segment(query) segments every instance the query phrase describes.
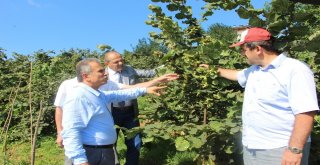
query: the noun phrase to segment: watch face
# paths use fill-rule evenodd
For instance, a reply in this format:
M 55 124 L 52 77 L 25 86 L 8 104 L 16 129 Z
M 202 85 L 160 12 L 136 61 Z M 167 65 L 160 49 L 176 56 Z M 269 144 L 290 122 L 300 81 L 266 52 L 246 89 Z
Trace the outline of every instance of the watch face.
M 298 149 L 294 148 L 291 150 L 295 153 L 298 153 L 299 152 Z
M 293 153 L 298 154 L 302 153 L 302 150 L 295 147 L 288 147 L 289 150 Z

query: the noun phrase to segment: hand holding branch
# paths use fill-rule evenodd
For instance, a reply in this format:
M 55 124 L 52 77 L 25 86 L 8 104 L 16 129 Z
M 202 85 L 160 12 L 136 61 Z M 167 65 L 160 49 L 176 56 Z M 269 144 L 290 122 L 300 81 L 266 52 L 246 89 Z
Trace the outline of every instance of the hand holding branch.
M 161 89 L 163 89 L 167 87 L 165 86 L 151 86 L 153 87 L 148 87 L 147 89 L 147 93 L 150 94 L 157 95 L 155 96 L 160 96 L 161 94 Z

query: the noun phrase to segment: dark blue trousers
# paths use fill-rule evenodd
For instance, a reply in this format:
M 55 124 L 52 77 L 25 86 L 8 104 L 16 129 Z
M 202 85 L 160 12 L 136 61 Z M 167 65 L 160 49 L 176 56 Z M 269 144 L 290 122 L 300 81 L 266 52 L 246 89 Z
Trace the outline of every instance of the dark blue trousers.
M 112 109 L 112 113 L 115 124 L 121 127 L 126 127 L 124 128 L 130 129 L 135 127 L 139 127 L 139 122 L 135 115 L 133 108 L 127 109 L 129 108 L 122 108 L 124 109 L 118 108 L 114 108 L 114 106 Z M 126 161 L 125 165 L 138 165 L 139 163 L 140 150 L 142 143 L 141 137 L 139 133 L 133 138 L 129 139 L 125 138 L 125 143 L 127 147 L 126 156 Z M 119 133 L 119 129 L 117 129 L 117 136 Z

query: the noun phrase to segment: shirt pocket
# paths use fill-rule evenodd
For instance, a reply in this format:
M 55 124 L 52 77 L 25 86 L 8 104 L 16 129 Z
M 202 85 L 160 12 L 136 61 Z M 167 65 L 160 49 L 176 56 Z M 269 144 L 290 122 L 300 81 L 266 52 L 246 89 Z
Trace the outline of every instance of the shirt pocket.
M 255 90 L 256 92 L 256 96 L 258 100 L 267 101 L 275 101 L 283 99 L 285 97 L 285 93 L 284 88 L 277 79 L 274 79 L 266 77 L 266 79 L 259 82 L 258 82 Z

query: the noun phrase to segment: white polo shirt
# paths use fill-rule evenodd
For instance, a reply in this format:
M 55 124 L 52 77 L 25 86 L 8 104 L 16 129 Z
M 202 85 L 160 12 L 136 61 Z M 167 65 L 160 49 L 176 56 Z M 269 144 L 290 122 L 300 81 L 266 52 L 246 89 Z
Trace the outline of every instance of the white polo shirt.
M 243 145 L 251 149 L 270 149 L 283 147 L 288 145 L 289 139 L 292 133 L 296 113 L 297 114 L 312 111 L 319 110 L 314 79 L 313 73 L 306 64 L 294 59 L 286 57 L 284 54 L 281 54 L 267 67 L 263 69 L 260 66 L 254 65 L 239 72 L 237 76 L 240 85 L 245 88 L 242 116 L 243 124 L 243 137 L 242 139 Z

